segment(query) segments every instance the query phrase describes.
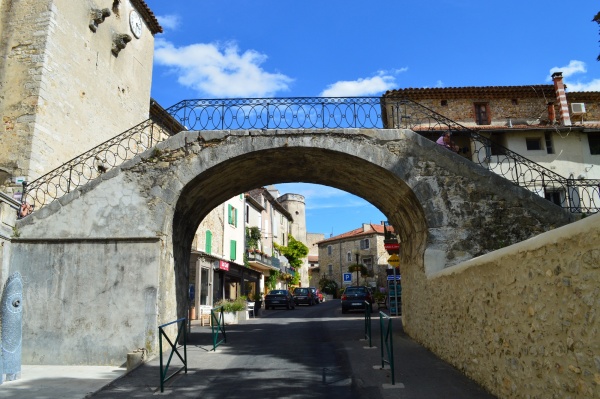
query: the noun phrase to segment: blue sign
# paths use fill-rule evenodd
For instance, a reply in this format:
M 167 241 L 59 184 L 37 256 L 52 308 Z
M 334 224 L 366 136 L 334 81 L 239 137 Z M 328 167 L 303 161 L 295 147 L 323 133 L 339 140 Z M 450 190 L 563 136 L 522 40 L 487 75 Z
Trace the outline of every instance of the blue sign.
M 352 273 L 343 273 L 343 281 L 346 282 L 351 282 L 352 280 Z
M 387 278 L 387 280 L 394 280 L 394 275 L 388 275 Z M 396 276 L 396 280 L 401 280 L 401 275 L 396 275 L 395 278 Z

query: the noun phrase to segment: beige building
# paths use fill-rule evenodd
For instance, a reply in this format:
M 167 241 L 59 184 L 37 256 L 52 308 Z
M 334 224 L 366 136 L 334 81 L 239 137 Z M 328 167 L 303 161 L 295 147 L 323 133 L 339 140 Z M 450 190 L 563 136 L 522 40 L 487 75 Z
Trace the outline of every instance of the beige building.
M 562 74 L 558 72 L 552 75 L 553 85 L 543 85 L 405 89 L 388 91 L 384 96 L 387 106 L 385 113 L 385 127 L 393 127 L 412 119 L 414 130 L 435 141 L 440 137 L 440 131 L 422 131 L 418 115 L 400 115 L 406 107 L 397 105 L 396 99 L 409 99 L 463 126 L 471 129 L 492 140 L 496 144 L 482 148 L 480 143 L 471 141 L 466 133 L 453 134 L 453 140 L 459 148 L 459 154 L 483 165 L 510 179 L 534 179 L 531 189 L 540 195 L 562 206 L 570 206 L 575 210 L 589 206 L 598 209 L 600 205 L 600 193 L 598 187 L 600 176 L 600 92 L 569 92 L 563 82 Z M 507 166 L 515 162 L 504 157 L 502 146 L 573 182 L 580 182 L 587 179 L 593 180 L 586 188 L 551 184 L 537 176 L 518 176 L 514 173 L 506 174 Z M 442 123 L 436 127 L 440 130 L 448 129 Z M 420 121 L 430 127 L 431 119 Z
M 151 10 L 143 0 L 80 0 L 23 0 L 19 1 L 0 1 L 0 113 L 2 120 L 0 127 L 0 189 L 17 197 L 21 179 L 31 181 L 74 157 L 141 122 L 148 119 L 154 43 L 154 35 L 163 31 Z
M 364 285 L 372 287 L 386 287 L 387 270 L 388 266 L 387 260 L 390 256 L 384 248 L 385 224 L 364 224 L 359 228 L 318 242 L 319 256 L 319 277 L 326 277 L 336 282 L 340 288 L 350 285 Z M 351 280 L 344 282 L 344 274 L 349 272 L 349 267 L 357 263 L 365 266 L 368 273 L 367 277 L 356 273 L 350 273 Z

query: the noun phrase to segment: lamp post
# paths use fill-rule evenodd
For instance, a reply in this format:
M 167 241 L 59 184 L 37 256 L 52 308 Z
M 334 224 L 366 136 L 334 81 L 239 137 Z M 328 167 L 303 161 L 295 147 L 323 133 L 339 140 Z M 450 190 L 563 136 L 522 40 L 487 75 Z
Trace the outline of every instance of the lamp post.
M 357 286 L 359 286 L 359 254 L 357 251 L 356 256 L 356 265 L 357 281 Z

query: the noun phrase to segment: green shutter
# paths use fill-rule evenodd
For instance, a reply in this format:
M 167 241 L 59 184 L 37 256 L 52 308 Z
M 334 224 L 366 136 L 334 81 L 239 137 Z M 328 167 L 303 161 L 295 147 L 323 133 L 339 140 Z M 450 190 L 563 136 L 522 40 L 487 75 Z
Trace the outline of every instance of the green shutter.
M 234 216 L 234 223 L 233 223 L 235 227 L 237 227 L 238 213 L 238 212 L 237 208 L 233 208 Z
M 237 244 L 235 240 L 231 240 L 230 243 L 230 259 L 232 260 L 236 260 L 236 244 Z
M 207 230 L 206 233 L 205 251 L 207 254 L 211 254 L 212 244 L 212 235 L 211 231 Z
M 232 224 L 232 206 L 228 204 L 228 223 L 231 224 Z

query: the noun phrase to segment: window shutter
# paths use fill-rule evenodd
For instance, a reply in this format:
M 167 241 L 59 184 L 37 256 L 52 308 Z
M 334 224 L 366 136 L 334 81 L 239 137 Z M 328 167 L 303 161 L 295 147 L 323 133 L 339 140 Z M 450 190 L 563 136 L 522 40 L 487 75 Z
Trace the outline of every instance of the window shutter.
M 232 224 L 232 206 L 228 204 L 228 223 L 231 224 Z
M 205 251 L 207 254 L 211 254 L 212 246 L 212 235 L 211 231 L 207 230 L 206 233 Z
M 231 240 L 230 243 L 230 259 L 232 260 L 236 260 L 236 244 L 237 244 L 235 240 Z

